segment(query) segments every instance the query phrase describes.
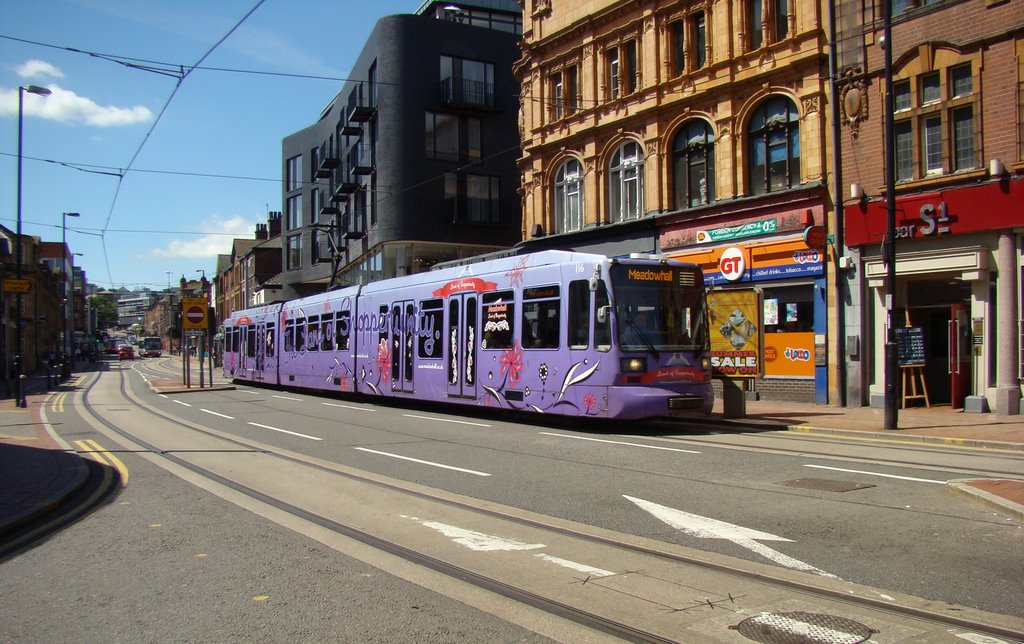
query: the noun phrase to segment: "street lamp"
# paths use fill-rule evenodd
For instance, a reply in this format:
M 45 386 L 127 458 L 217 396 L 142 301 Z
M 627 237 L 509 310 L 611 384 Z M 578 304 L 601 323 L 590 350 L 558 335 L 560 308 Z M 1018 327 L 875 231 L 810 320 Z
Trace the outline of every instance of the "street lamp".
M 18 137 L 17 160 L 17 206 L 16 213 L 17 221 L 16 232 L 17 236 L 16 255 L 16 275 L 18 280 L 22 280 L 23 272 L 23 266 L 22 213 L 21 209 L 22 197 L 22 142 L 23 120 L 23 96 L 26 91 L 30 93 L 42 96 L 48 96 L 52 91 L 44 87 L 30 85 L 26 87 L 18 86 Z M 22 379 L 24 346 L 23 319 L 23 294 L 20 289 L 16 294 L 16 315 L 15 319 L 16 335 L 15 378 L 15 394 L 17 407 L 27 407 Z
M 62 305 L 64 317 L 63 327 L 64 335 L 64 346 L 65 360 L 70 359 L 71 354 L 70 341 L 73 330 L 73 319 L 69 316 L 69 303 L 67 283 L 67 274 L 68 252 L 66 241 L 66 219 L 69 217 L 80 217 L 80 213 L 76 212 L 64 212 L 62 216 L 62 293 L 63 301 Z M 73 311 L 73 304 L 70 308 Z

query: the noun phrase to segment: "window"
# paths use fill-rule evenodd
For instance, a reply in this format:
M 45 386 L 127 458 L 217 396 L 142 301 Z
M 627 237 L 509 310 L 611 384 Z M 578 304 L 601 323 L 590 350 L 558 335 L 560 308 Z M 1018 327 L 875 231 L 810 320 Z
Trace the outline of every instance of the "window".
M 775 97 L 767 100 L 754 112 L 748 127 L 748 161 L 751 193 L 756 195 L 788 189 L 800 184 L 800 154 L 799 115 L 792 101 L 784 97 Z
M 610 48 L 605 52 L 608 93 L 608 99 L 613 100 L 635 92 L 637 88 L 637 52 L 635 39 Z
M 749 50 L 755 50 L 761 47 L 764 41 L 763 24 L 763 15 L 762 0 L 748 0 L 747 8 L 748 18 L 749 44 Z
M 552 74 L 550 78 L 551 110 L 551 120 L 557 120 L 573 114 L 577 111 L 578 78 L 576 66 L 570 66 Z
M 914 170 L 913 153 L 913 130 L 911 120 L 905 120 L 895 124 L 895 145 L 896 167 L 896 177 L 897 181 L 905 181 L 913 179 Z
M 310 165 L 310 183 L 316 183 L 317 179 L 317 172 L 320 166 L 320 147 L 313 147 L 310 151 L 310 156 L 311 160 Z
M 481 123 L 480 118 L 431 112 L 427 111 L 425 119 L 425 152 L 427 158 L 448 161 L 478 161 L 481 157 Z
M 513 345 L 513 330 L 512 326 L 515 319 L 515 304 L 513 291 L 485 293 L 482 297 L 483 319 L 483 340 L 480 348 L 487 349 L 510 349 Z
M 287 159 L 286 165 L 286 191 L 293 191 L 301 188 L 302 176 L 302 159 L 301 154 Z
M 639 218 L 643 211 L 643 168 L 644 160 L 641 146 L 637 142 L 629 141 L 618 148 L 612 157 L 609 167 L 609 218 L 612 223 Z
M 553 232 L 558 233 L 578 230 L 582 228 L 583 202 L 583 177 L 582 166 L 577 159 L 569 159 L 563 163 L 556 174 L 554 186 L 554 213 Z
M 442 101 L 449 105 L 468 105 L 495 106 L 494 64 L 490 63 L 441 55 L 440 76 L 442 88 Z
M 320 347 L 320 316 L 314 315 L 306 318 L 306 329 L 304 335 L 305 340 L 301 343 L 307 351 L 314 352 L 319 351 Z
M 499 208 L 500 201 L 499 178 L 485 175 L 476 175 L 457 173 L 447 173 L 445 177 L 445 202 L 447 211 L 454 223 L 495 224 L 500 223 Z
M 940 77 L 938 71 L 924 75 L 920 77 L 920 90 L 921 104 L 924 105 L 939 101 L 941 98 Z
M 426 156 L 433 159 L 458 161 L 458 117 L 454 115 L 426 112 Z
M 953 110 L 953 152 L 952 165 L 955 172 L 975 168 L 973 110 L 971 105 Z
M 347 351 L 349 348 L 349 342 L 351 326 L 351 312 L 347 310 L 338 311 L 334 328 L 335 334 L 335 347 L 340 351 Z
M 910 84 L 909 81 L 893 82 L 894 111 L 900 111 L 910 109 L 912 105 L 911 100 Z
M 286 261 L 287 269 L 290 270 L 301 268 L 301 234 L 289 235 L 287 239 L 286 256 Z
M 589 284 L 587 280 L 573 280 L 569 285 L 568 327 L 569 331 L 569 345 L 571 349 L 586 349 L 590 344 L 590 295 Z
M 686 70 L 686 41 L 684 37 L 685 31 L 685 24 L 683 20 L 678 20 L 669 25 L 671 49 L 671 54 L 670 58 L 672 66 L 672 73 L 673 77 L 682 75 Z
M 894 103 L 902 118 L 894 124 L 896 135 L 896 171 L 898 181 L 909 181 L 954 172 L 974 170 L 978 167 L 977 131 L 979 126 L 975 118 L 977 97 L 973 87 L 972 62 L 967 62 L 894 81 Z
M 789 35 L 789 15 L 790 5 L 789 0 L 748 0 L 747 9 L 747 27 L 749 35 L 747 51 L 752 51 L 760 48 L 765 45 L 784 41 Z
M 673 147 L 674 188 L 675 194 L 675 208 L 680 209 L 707 204 L 714 200 L 715 177 L 714 172 L 714 134 L 709 124 L 702 120 L 694 120 L 685 125 L 676 136 Z
M 287 198 L 286 205 L 287 230 L 294 230 L 302 227 L 302 194 L 297 194 Z
M 560 309 L 559 289 L 557 285 L 542 287 L 524 288 L 523 295 L 522 335 L 523 341 L 522 346 L 526 349 L 550 349 L 559 347 Z
M 672 74 L 675 78 L 687 72 L 702 68 L 706 62 L 706 33 L 704 11 L 697 11 L 682 20 L 675 21 L 669 24 L 670 57 Z
M 320 344 L 320 351 L 334 351 L 335 325 L 335 319 L 332 313 L 321 315 Z

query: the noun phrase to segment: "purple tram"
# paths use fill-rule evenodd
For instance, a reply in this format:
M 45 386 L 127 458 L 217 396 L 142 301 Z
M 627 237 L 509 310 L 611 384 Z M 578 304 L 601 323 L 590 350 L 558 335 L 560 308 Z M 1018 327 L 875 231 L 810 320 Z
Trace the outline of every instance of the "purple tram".
M 283 386 L 485 406 L 529 412 L 625 419 L 710 413 L 713 402 L 708 324 L 703 275 L 699 266 L 650 256 L 621 258 L 561 251 L 545 251 L 479 262 L 339 289 L 301 299 L 235 312 L 224 321 L 224 377 L 229 379 Z

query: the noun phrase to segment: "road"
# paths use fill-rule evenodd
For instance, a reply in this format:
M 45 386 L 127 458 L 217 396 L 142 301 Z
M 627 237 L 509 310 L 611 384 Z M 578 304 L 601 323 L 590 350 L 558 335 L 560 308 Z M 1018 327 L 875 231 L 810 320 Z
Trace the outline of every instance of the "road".
M 144 379 L 166 375 L 167 360 L 115 364 L 91 376 L 73 402 L 49 418 L 65 440 L 94 440 L 123 464 L 129 482 L 112 502 L 43 544 L 4 563 L 6 596 L 18 615 L 42 616 L 66 609 L 71 622 L 111 620 L 125 639 L 151 639 L 177 621 L 189 629 L 175 639 L 298 639 L 417 639 L 580 640 L 580 634 L 545 607 L 527 609 L 505 586 L 489 592 L 453 580 L 436 560 L 533 592 L 536 597 L 570 569 L 565 603 L 614 616 L 613 624 L 628 623 L 640 613 L 653 632 L 697 633 L 709 623 L 693 606 L 717 598 L 650 590 L 655 565 L 644 559 L 631 569 L 624 564 L 640 548 L 665 550 L 688 562 L 699 560 L 760 576 L 842 590 L 849 583 L 891 592 L 1021 618 L 1024 563 L 1019 554 L 1024 533 L 1019 523 L 947 492 L 945 481 L 969 476 L 1021 476 L 1021 456 L 990 451 L 887 444 L 776 433 L 724 434 L 694 425 L 663 427 L 634 423 L 594 431 L 440 408 L 408 408 L 302 393 L 252 388 L 161 396 L 151 393 Z M 624 579 L 623 570 L 647 570 L 643 591 L 616 587 L 617 596 L 644 597 L 645 606 L 576 596 L 591 578 Z M 630 552 L 569 541 L 568 535 L 583 531 L 630 545 Z M 7 631 L 1 639 L 43 639 L 39 630 Z M 660 624 L 669 609 L 693 616 L 692 621 Z M 395 543 L 431 561 L 398 556 Z M 720 610 L 723 625 L 743 619 Z M 494 552 L 482 565 L 473 552 Z M 596 627 L 580 617 L 589 638 Z M 37 574 L 50 581 L 40 590 Z

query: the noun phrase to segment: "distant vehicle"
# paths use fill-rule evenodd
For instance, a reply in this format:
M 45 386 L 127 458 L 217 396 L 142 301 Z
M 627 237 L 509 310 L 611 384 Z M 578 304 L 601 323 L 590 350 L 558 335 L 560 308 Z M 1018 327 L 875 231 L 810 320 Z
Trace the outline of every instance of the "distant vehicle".
M 146 337 L 142 339 L 140 346 L 140 355 L 143 357 L 160 357 L 162 354 L 162 339 L 159 337 Z
M 134 346 L 127 344 L 123 344 L 118 350 L 118 356 L 119 360 L 135 360 Z

